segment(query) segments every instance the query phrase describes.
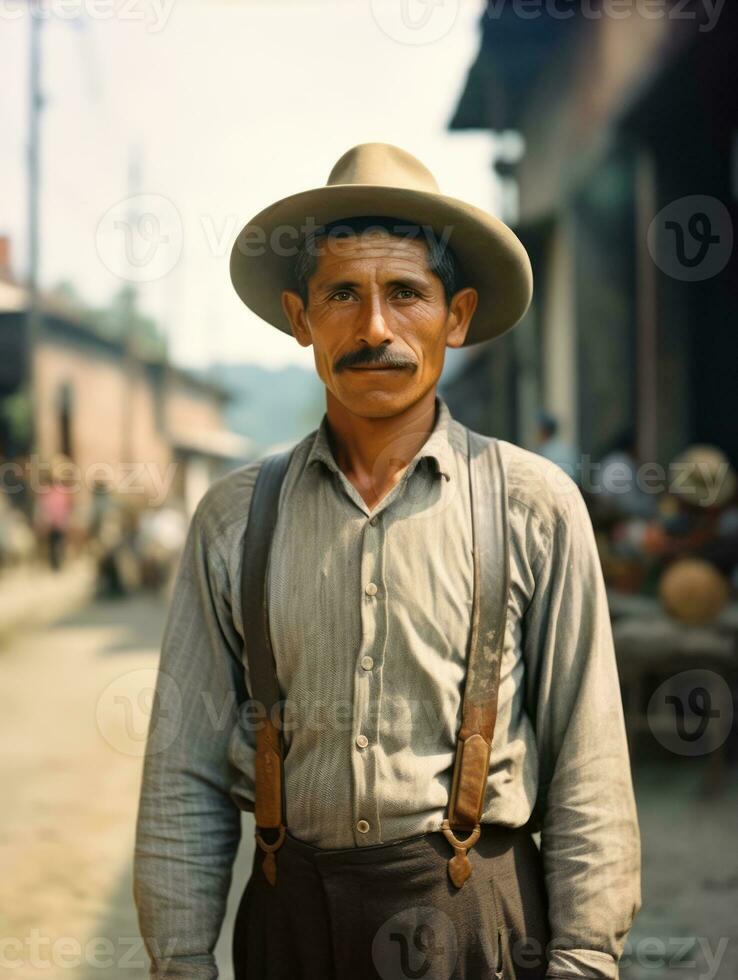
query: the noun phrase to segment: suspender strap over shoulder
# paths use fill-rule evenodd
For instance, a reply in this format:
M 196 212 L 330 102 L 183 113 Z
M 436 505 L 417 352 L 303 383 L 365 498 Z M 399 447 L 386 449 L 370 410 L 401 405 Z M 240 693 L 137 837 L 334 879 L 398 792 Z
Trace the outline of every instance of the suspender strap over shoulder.
M 242 611 L 246 658 L 248 662 L 250 697 L 264 709 L 264 718 L 257 731 L 255 761 L 255 816 L 257 845 L 265 852 L 264 871 L 267 878 L 273 885 L 276 881 L 276 863 L 274 853 L 284 840 L 285 822 L 283 761 L 279 686 L 269 630 L 267 583 L 269 555 L 276 522 L 281 488 L 291 456 L 289 451 L 265 458 L 260 468 L 252 494 L 243 553 L 241 584 Z
M 465 686 L 463 695 L 461 724 L 458 734 L 448 814 L 442 828 L 455 853 L 449 864 L 449 876 L 459 888 L 472 872 L 467 852 L 478 839 L 488 777 L 491 746 L 496 723 L 501 664 L 504 645 L 509 579 L 509 540 L 506 480 L 498 441 L 468 431 L 469 473 L 474 561 L 473 566 L 474 594 Z M 456 836 L 455 831 L 469 832 L 470 836 L 462 842 Z

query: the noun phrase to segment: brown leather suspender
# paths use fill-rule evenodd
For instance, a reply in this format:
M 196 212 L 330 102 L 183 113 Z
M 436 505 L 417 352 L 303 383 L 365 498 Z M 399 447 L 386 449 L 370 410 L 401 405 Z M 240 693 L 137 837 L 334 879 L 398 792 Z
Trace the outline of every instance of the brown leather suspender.
M 455 851 L 448 864 L 449 878 L 460 888 L 471 872 L 468 851 L 478 839 L 488 777 L 490 751 L 495 725 L 509 586 L 509 549 L 505 476 L 498 441 L 468 431 L 468 448 L 474 559 L 474 594 L 466 676 L 448 814 L 441 828 Z M 257 733 L 255 772 L 256 843 L 265 852 L 264 873 L 273 885 L 276 881 L 275 853 L 284 840 L 286 825 L 281 717 L 281 698 L 269 630 L 267 595 L 268 558 L 277 517 L 280 489 L 292 454 L 284 453 L 264 459 L 253 491 L 245 540 L 241 588 L 246 655 L 248 661 L 251 698 L 265 707 L 266 719 Z M 470 833 L 462 842 L 455 832 Z
M 467 852 L 479 838 L 481 818 L 484 808 L 492 740 L 496 722 L 501 663 L 504 644 L 509 584 L 509 554 L 506 480 L 498 441 L 468 431 L 469 471 L 473 540 L 473 567 L 474 595 L 461 724 L 457 737 L 456 753 L 450 797 L 448 818 L 443 822 L 442 830 L 454 849 L 454 856 L 448 864 L 449 877 L 459 888 L 472 872 Z M 461 842 L 454 831 L 469 832 L 470 836 Z
M 265 853 L 263 867 L 266 878 L 273 884 L 277 881 L 275 853 L 284 840 L 286 822 L 284 792 L 281 697 L 269 629 L 267 583 L 269 554 L 277 519 L 280 491 L 291 456 L 289 451 L 265 458 L 261 465 L 252 494 L 244 546 L 241 586 L 242 613 L 246 655 L 249 671 L 249 687 L 251 699 L 263 707 L 265 716 L 257 730 L 255 761 L 255 806 L 256 842 Z

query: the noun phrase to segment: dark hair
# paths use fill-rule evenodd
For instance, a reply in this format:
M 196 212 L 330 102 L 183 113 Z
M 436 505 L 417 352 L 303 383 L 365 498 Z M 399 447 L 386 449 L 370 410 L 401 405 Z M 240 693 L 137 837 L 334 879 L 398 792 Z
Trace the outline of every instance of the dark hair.
M 331 237 L 358 235 L 370 229 L 380 229 L 397 238 L 421 239 L 427 245 L 429 269 L 441 280 L 447 305 L 458 288 L 459 272 L 456 257 L 446 241 L 442 241 L 430 226 L 417 224 L 386 216 L 360 216 L 334 221 L 322 226 L 304 236 L 298 247 L 293 272 L 296 288 L 306 306 L 308 301 L 308 282 L 316 270 L 321 244 Z

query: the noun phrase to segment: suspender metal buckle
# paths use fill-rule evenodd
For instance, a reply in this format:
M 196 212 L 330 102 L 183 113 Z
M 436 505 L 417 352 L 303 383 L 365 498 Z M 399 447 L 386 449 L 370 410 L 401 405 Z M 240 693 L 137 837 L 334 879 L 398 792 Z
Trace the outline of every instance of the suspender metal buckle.
M 277 839 L 271 843 L 266 842 L 257 827 L 255 834 L 255 839 L 258 846 L 265 854 L 262 867 L 265 876 L 268 882 L 273 886 L 276 884 L 277 871 L 275 853 L 281 846 L 284 842 L 286 829 L 283 823 L 279 825 Z
M 449 876 L 456 887 L 460 888 L 471 874 L 472 868 L 467 852 L 474 846 L 479 838 L 481 831 L 480 823 L 476 824 L 471 833 L 464 841 L 460 841 L 455 835 L 450 826 L 448 818 L 442 822 L 442 831 L 454 850 L 454 857 L 448 861 L 448 870 Z

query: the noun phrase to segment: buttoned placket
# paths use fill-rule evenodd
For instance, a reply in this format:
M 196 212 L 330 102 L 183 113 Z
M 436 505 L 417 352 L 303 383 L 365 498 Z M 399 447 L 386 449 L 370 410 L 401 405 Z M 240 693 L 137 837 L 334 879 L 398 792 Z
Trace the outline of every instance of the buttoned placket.
M 375 749 L 379 738 L 383 676 L 388 634 L 388 594 L 385 576 L 386 525 L 391 516 L 388 511 L 403 493 L 421 460 L 417 459 L 408 469 L 394 488 L 371 510 L 353 485 L 338 468 L 333 474 L 355 505 L 360 508 L 366 518 L 362 534 L 360 561 L 361 644 L 357 652 L 354 676 L 351 761 L 353 782 L 353 837 L 357 846 L 382 843 L 381 814 L 381 800 L 378 788 L 377 755 Z

